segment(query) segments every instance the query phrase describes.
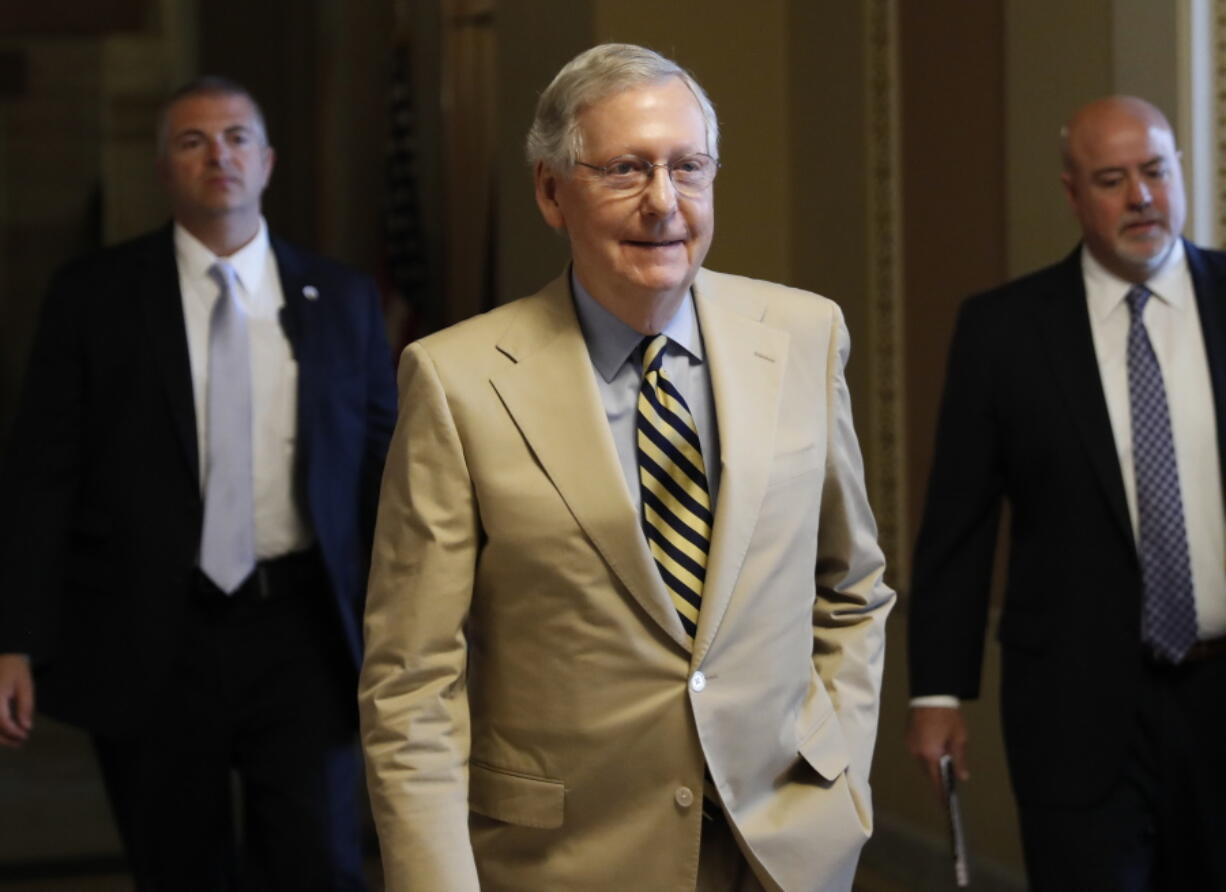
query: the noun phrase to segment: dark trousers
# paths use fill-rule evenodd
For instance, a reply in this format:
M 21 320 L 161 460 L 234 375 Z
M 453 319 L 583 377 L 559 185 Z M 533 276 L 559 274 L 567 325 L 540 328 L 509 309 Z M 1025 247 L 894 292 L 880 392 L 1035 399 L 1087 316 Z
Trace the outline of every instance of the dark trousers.
M 1082 809 L 1022 805 L 1019 809 L 1027 871 L 1031 889 L 1088 892 L 1226 891 L 1226 660 L 1221 656 L 1179 667 L 1147 665 L 1138 706 L 1138 715 L 1125 770 L 1105 800 Z
M 700 841 L 699 862 L 695 892 L 764 892 L 766 887 L 755 876 L 720 805 L 713 802 L 704 801 Z
M 184 641 L 161 702 L 136 740 L 95 737 L 95 746 L 119 829 L 139 892 L 215 892 L 233 890 L 363 890 L 358 807 L 359 762 L 355 743 L 356 713 L 353 677 L 325 597 L 322 569 L 314 558 L 317 573 L 303 574 L 304 585 L 280 585 L 228 599 L 202 580 L 191 604 Z

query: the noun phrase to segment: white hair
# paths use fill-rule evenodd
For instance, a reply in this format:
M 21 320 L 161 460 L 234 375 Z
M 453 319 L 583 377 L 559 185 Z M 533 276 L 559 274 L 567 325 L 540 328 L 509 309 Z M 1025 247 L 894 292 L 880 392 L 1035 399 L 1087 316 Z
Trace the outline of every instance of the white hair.
M 704 119 L 708 153 L 718 159 L 719 126 L 714 107 L 704 90 L 688 72 L 676 63 L 649 49 L 631 44 L 609 43 L 596 46 L 581 53 L 564 66 L 540 96 L 534 119 L 526 140 L 526 156 L 532 166 L 540 162 L 556 170 L 564 170 L 573 166 L 582 153 L 582 134 L 577 121 L 580 112 L 605 97 L 632 88 L 678 78 L 689 88 L 699 105 Z

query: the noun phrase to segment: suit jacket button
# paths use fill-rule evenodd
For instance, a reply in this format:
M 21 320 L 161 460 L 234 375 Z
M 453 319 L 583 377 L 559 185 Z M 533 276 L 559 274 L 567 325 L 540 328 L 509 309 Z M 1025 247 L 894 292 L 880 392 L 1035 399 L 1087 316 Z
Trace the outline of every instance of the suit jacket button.
M 694 672 L 691 676 L 689 682 L 689 686 L 692 691 L 696 693 L 704 690 L 706 686 L 706 678 L 703 672 L 699 670 Z
M 688 787 L 682 786 L 677 788 L 674 794 L 674 799 L 678 806 L 688 809 L 694 803 L 694 792 Z

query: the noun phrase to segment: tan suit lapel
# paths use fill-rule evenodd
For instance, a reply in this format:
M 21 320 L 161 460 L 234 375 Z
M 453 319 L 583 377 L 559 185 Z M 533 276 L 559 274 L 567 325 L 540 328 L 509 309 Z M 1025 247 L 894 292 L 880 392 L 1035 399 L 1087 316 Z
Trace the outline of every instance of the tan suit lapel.
M 740 287 L 730 291 L 719 279 L 702 270 L 695 282 L 694 295 L 712 384 L 721 453 L 721 471 L 710 553 L 692 662 L 697 666 L 708 650 L 728 606 L 757 521 L 771 469 L 769 457 L 773 454 L 781 383 L 789 339 L 785 332 L 764 325 L 765 299 Z
M 607 563 L 644 610 L 680 645 L 687 646 L 685 633 L 649 551 L 627 489 L 594 378 L 590 359 L 564 275 L 547 286 L 517 317 L 497 346 L 513 363 L 491 377 L 491 383 L 571 513 Z

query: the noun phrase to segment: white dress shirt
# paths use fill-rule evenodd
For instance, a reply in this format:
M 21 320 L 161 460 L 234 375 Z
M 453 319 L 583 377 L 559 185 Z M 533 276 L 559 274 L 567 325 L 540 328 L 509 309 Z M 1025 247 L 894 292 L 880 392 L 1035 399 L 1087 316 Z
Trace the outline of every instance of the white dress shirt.
M 1216 412 L 1195 293 L 1182 242 L 1177 240 L 1165 263 L 1145 284 L 1153 295 L 1144 308 L 1144 322 L 1162 373 L 1170 416 L 1190 557 L 1199 637 L 1203 640 L 1226 636 L 1226 516 L 1223 502 Z M 1133 285 L 1111 273 L 1083 245 L 1081 261 L 1091 331 L 1134 535 L 1139 535 L 1127 365 L 1127 342 L 1131 316 L 1124 298 Z M 958 698 L 944 694 L 912 698 L 911 706 L 958 706 Z
M 275 256 L 271 250 L 265 221 L 261 218 L 259 230 L 250 242 L 225 259 L 235 270 L 238 283 L 237 300 L 247 313 L 252 376 L 254 508 L 256 554 L 261 559 L 275 557 L 310 546 L 313 538 L 294 497 L 297 421 L 297 365 L 278 316 L 285 302 Z M 186 328 L 193 385 L 201 488 L 206 480 L 207 404 L 210 317 L 221 289 L 207 271 L 219 258 L 176 222 L 174 229 L 175 252 Z
M 1145 306 L 1144 321 L 1163 376 L 1173 435 L 1190 557 L 1199 634 L 1202 640 L 1226 635 L 1226 522 L 1223 505 L 1216 412 L 1195 294 L 1182 243 L 1177 241 L 1166 262 L 1145 284 L 1154 295 Z M 1127 343 L 1130 315 L 1124 298 L 1132 286 L 1107 270 L 1083 247 L 1082 265 L 1093 338 L 1134 532 L 1138 526 L 1127 369 Z

